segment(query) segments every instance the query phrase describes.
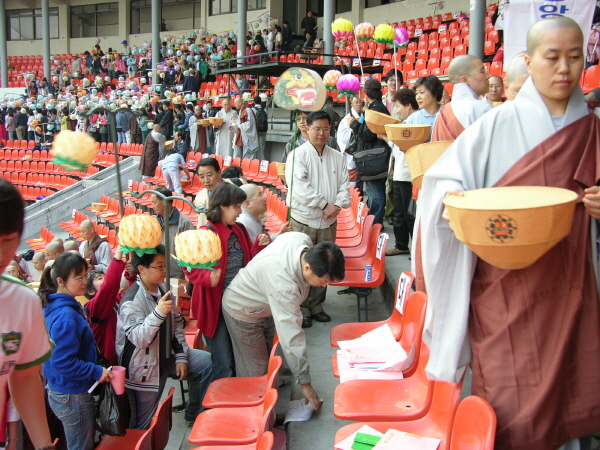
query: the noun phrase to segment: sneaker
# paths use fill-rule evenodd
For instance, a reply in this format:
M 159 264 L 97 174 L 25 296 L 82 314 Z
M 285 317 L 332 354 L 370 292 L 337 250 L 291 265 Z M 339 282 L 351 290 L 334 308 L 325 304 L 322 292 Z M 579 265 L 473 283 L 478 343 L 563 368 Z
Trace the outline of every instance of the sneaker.
M 386 256 L 405 255 L 410 254 L 410 250 L 403 250 L 396 248 L 398 247 L 394 247 L 391 249 L 387 250 L 385 254 Z

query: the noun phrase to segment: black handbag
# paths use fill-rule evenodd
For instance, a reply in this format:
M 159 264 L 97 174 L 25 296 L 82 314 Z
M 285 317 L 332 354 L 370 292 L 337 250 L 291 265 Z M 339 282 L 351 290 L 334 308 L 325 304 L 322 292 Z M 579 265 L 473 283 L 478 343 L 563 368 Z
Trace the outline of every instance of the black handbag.
M 391 154 L 391 150 L 389 146 L 384 146 L 360 151 L 355 153 L 354 157 L 360 180 L 363 181 L 368 181 L 387 178 L 388 174 L 389 162 Z
M 125 412 L 124 405 L 125 395 L 117 396 L 110 382 L 105 383 L 100 383 L 100 393 L 98 399 L 94 401 L 95 419 L 95 429 L 104 435 L 115 436 L 124 436 L 126 432 Z

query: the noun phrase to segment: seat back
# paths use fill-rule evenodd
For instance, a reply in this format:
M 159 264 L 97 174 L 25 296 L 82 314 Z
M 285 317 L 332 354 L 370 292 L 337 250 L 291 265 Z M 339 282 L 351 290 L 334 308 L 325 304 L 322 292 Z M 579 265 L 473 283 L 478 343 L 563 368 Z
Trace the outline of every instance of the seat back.
M 406 351 L 409 352 L 409 359 L 412 358 L 411 364 L 403 372 L 405 377 L 411 376 L 416 371 L 422 343 L 422 337 L 425 320 L 427 304 L 427 295 L 422 292 L 414 292 L 407 301 L 405 308 L 403 332 L 399 342 Z
M 257 450 L 271 450 L 273 446 L 274 442 L 274 436 L 272 432 L 268 431 L 266 431 L 260 438 L 258 443 Z
M 265 398 L 263 404 L 263 416 L 261 422 L 259 431 L 259 435 L 267 430 L 267 428 L 271 428 L 269 425 L 271 421 L 271 416 L 276 403 L 277 402 L 278 394 L 277 390 L 272 388 L 266 391 Z
M 135 447 L 135 450 L 152 450 L 152 438 L 154 430 L 155 430 L 158 419 L 155 417 L 153 417 L 150 426 L 147 431 L 143 434 L 138 442 Z
M 274 356 L 270 358 L 268 367 L 267 378 L 267 383 L 266 390 L 272 389 L 274 385 L 274 381 L 278 378 L 278 372 L 281 367 L 282 363 L 282 358 L 279 356 Z M 276 389 L 279 386 L 275 386 Z
M 166 398 L 161 402 L 154 415 L 157 420 L 157 425 L 152 435 L 152 450 L 164 450 L 168 443 L 169 437 L 169 433 L 172 427 L 172 404 L 175 388 L 171 387 Z
M 494 411 L 490 404 L 484 399 L 480 397 L 472 395 L 465 398 L 459 405 L 453 422 L 450 446 L 450 450 L 492 450 L 494 447 L 494 439 L 496 427 L 496 416 Z

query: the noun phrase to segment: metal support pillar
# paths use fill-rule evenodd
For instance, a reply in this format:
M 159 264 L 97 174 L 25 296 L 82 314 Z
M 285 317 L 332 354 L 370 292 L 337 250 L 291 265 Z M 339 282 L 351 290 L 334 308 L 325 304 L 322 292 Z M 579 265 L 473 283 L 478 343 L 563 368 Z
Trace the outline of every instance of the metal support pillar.
M 324 0 L 323 32 L 323 38 L 325 45 L 324 52 L 325 54 L 334 55 L 334 39 L 332 35 L 331 25 L 334 20 L 335 14 L 335 0 Z M 333 65 L 333 56 L 324 56 L 324 65 Z
M 7 47 L 7 38 L 6 19 L 5 0 L 0 0 L 0 12 L 1 10 L 0 19 L 0 49 L 1 83 L 0 87 L 7 88 L 8 84 L 8 70 Z
M 484 51 L 486 6 L 486 0 L 471 0 L 470 5 L 471 3 L 469 30 L 469 54 L 477 57 L 483 60 L 484 55 Z
M 44 76 L 49 84 L 51 84 L 51 72 L 50 49 L 50 36 L 49 13 L 49 0 L 41 0 L 42 12 L 42 28 L 43 50 L 44 72 Z M 2 8 L 2 12 L 4 15 L 4 11 Z M 4 38 L 7 36 L 4 34 Z M 7 60 L 4 59 L 3 62 Z
M 247 0 L 237 0 L 238 4 L 238 20 L 237 47 L 238 67 L 245 65 L 245 59 L 243 59 L 246 53 L 246 43 L 247 21 Z
M 157 68 L 161 60 L 160 51 L 161 47 L 162 47 L 160 38 L 161 16 L 161 0 L 152 0 L 151 4 L 152 38 L 152 70 L 153 76 L 152 81 L 153 85 L 159 84 L 159 78 L 157 72 Z

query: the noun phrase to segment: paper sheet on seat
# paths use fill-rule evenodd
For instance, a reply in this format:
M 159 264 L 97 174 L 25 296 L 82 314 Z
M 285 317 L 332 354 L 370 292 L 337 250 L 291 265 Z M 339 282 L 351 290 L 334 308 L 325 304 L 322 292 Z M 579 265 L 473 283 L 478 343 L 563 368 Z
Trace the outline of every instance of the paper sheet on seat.
M 343 383 L 350 380 L 361 379 L 386 379 L 390 380 L 395 379 L 403 379 L 403 371 L 380 371 L 358 368 L 355 366 L 350 366 L 343 355 L 341 351 L 337 351 L 337 358 L 338 370 L 340 378 L 340 382 Z
M 338 341 L 338 344 L 346 360 L 350 365 L 361 364 L 379 363 L 379 369 L 382 370 L 381 366 L 385 364 L 384 370 L 398 370 L 399 364 L 407 358 L 407 354 L 400 344 L 396 341 L 392 332 L 388 324 L 384 325 L 373 330 L 354 340 Z M 375 364 L 368 368 L 376 369 Z
M 392 429 L 389 429 L 379 442 L 374 446 L 372 450 L 437 450 L 441 441 L 440 439 L 424 437 Z
M 335 444 L 335 448 L 339 450 L 352 450 L 352 446 L 356 437 L 357 433 L 361 433 L 368 434 L 380 437 L 384 436 L 383 434 L 367 425 L 364 425 L 358 430 L 339 443 Z

